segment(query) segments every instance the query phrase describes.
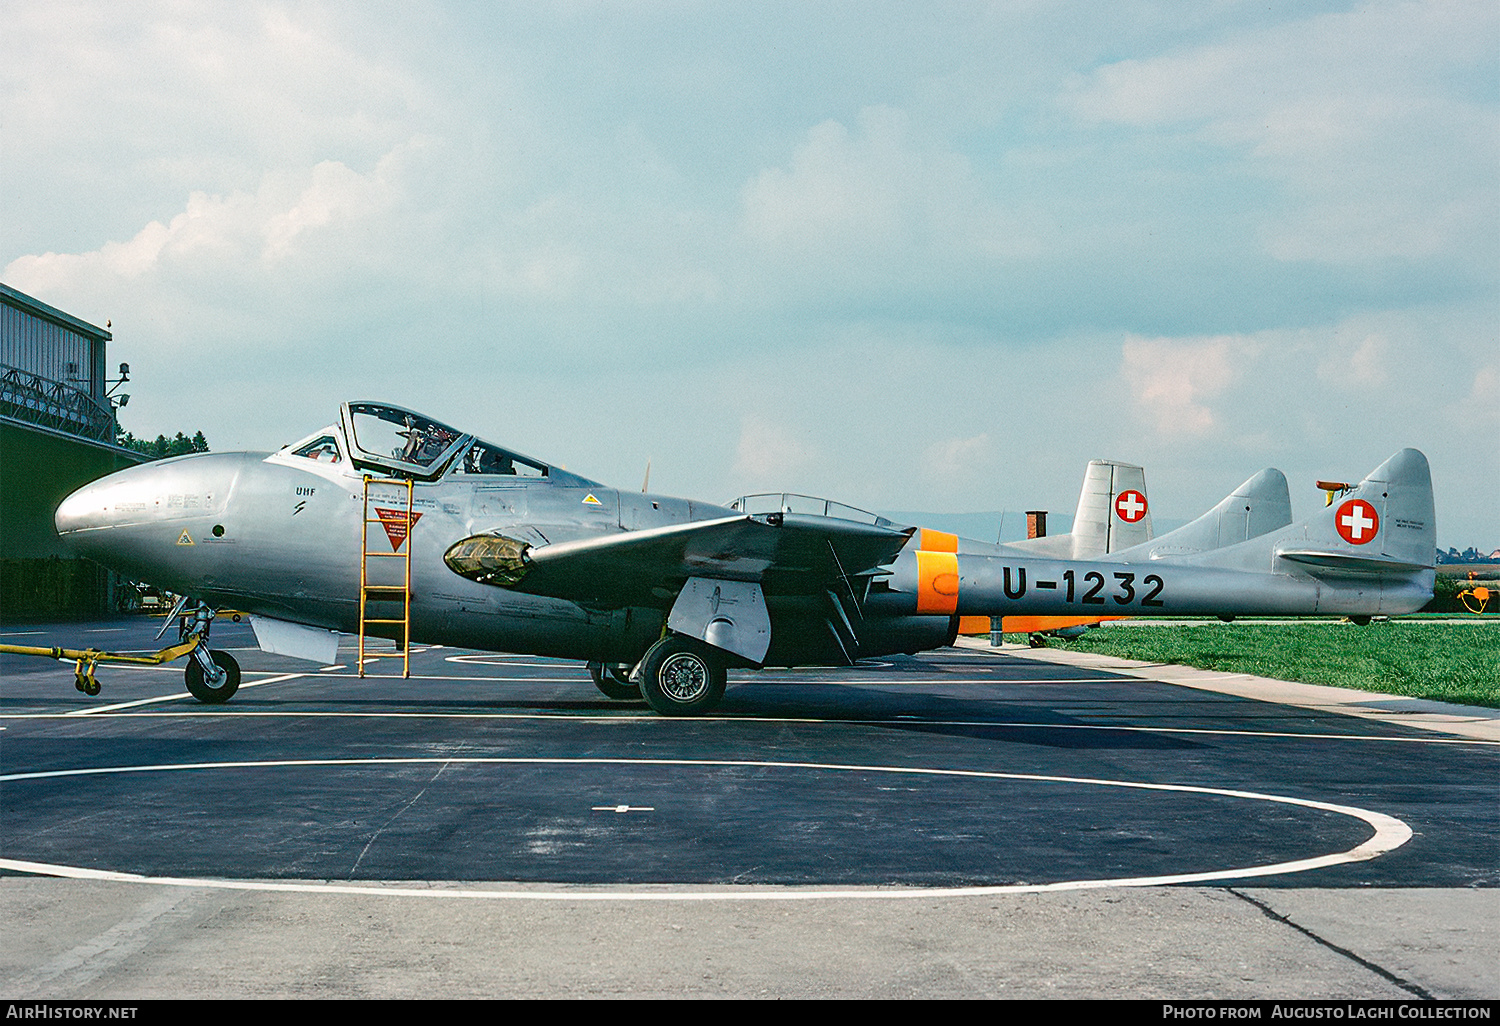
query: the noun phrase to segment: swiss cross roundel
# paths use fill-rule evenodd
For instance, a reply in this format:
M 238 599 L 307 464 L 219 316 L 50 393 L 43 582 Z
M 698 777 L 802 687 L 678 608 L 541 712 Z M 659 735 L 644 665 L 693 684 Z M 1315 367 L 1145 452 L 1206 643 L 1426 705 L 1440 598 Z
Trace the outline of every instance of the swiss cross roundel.
M 1146 514 L 1148 510 L 1146 498 L 1139 490 L 1129 489 L 1120 493 L 1115 501 L 1115 509 L 1118 516 L 1127 523 L 1135 523 L 1141 520 Z
M 1372 504 L 1360 499 L 1350 499 L 1341 504 L 1335 516 L 1335 526 L 1338 533 L 1349 544 L 1361 545 L 1367 543 L 1375 538 L 1379 530 L 1379 516 Z

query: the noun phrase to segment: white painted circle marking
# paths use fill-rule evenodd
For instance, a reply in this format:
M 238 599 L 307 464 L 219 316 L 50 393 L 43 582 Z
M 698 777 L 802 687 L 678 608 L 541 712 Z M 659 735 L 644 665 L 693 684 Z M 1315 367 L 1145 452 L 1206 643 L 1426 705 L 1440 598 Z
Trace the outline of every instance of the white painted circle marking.
M 1266 793 L 1186 785 L 973 770 L 746 760 L 711 760 L 508 757 L 411 757 L 389 758 L 281 760 L 127 766 L 45 771 L 0 775 L 0 783 L 133 773 L 300 767 L 431 765 L 437 764 L 654 766 L 820 770 L 1067 784 L 1204 795 L 1274 803 L 1331 812 L 1362 820 L 1375 831 L 1369 839 L 1345 851 L 1286 862 L 1214 871 L 1139 877 L 1078 880 L 1053 883 L 941 888 L 853 889 L 740 890 L 707 888 L 676 892 L 603 887 L 589 890 L 443 889 L 344 885 L 183 877 L 160 877 L 0 858 L 0 869 L 58 877 L 222 889 L 483 899 L 674 901 L 703 900 L 780 900 L 963 897 L 1014 893 L 1152 886 L 1288 874 L 1376 858 L 1404 845 L 1413 836 L 1410 828 L 1396 817 L 1355 807 Z

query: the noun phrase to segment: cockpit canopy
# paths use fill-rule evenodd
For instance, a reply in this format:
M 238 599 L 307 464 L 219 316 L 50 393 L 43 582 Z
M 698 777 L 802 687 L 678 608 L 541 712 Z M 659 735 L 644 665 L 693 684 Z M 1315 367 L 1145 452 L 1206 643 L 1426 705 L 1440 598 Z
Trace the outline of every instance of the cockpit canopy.
M 382 468 L 406 472 L 427 473 L 436 464 L 452 456 L 463 436 L 460 432 L 415 413 L 386 405 L 368 402 L 345 403 L 342 411 L 346 434 L 356 461 L 373 464 Z
M 355 469 L 431 481 L 448 474 L 498 476 L 540 479 L 563 477 L 575 482 L 581 479 L 448 426 L 416 412 L 385 403 L 358 401 L 343 404 L 340 422 L 282 450 L 283 454 L 329 464 L 348 463 Z
M 788 513 L 827 517 L 884 527 L 899 527 L 891 521 L 874 513 L 824 498 L 790 493 L 758 493 L 737 498 L 729 504 L 729 508 L 752 515 Z

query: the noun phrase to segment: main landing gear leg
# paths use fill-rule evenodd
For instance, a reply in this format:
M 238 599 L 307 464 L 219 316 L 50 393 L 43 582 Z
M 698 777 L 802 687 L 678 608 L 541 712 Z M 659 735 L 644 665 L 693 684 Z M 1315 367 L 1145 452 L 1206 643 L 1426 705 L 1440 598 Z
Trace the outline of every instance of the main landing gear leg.
M 724 661 L 712 647 L 695 639 L 669 634 L 657 642 L 648 650 L 642 662 L 640 690 L 643 698 L 657 713 L 668 716 L 693 716 L 707 714 L 719 704 L 725 691 L 727 672 Z
M 623 664 L 606 664 L 598 662 L 589 662 L 588 667 L 591 679 L 600 692 L 611 699 L 629 701 L 640 701 L 642 697 L 640 688 L 629 681 L 630 666 Z

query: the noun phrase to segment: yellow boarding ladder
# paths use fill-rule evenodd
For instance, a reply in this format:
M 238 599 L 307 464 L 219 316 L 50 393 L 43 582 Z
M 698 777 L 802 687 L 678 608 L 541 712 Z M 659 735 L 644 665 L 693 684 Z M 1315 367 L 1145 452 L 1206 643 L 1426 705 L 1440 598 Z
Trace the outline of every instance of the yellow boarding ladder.
M 406 478 L 376 478 L 365 474 L 362 518 L 359 633 L 358 642 L 358 676 L 365 677 L 366 643 L 369 625 L 400 625 L 399 652 L 372 653 L 371 658 L 400 656 L 403 660 L 403 677 L 410 677 L 411 542 L 413 519 L 413 480 Z M 375 518 L 371 518 L 371 486 L 395 486 L 405 489 L 405 508 L 401 511 L 383 511 L 377 506 Z M 402 584 L 372 584 L 369 571 L 371 559 L 399 559 L 404 575 Z M 371 617 L 368 608 L 371 601 L 382 603 L 400 602 L 401 618 Z M 380 525 L 376 544 L 391 543 L 393 551 L 372 551 L 370 543 L 371 525 Z M 404 530 L 399 536 L 393 536 L 396 527 Z M 400 513 L 398 518 L 390 515 L 394 512 Z

